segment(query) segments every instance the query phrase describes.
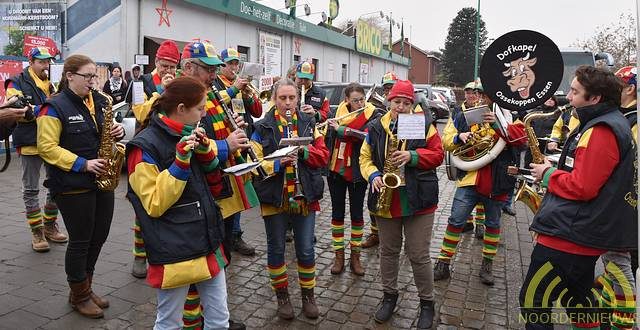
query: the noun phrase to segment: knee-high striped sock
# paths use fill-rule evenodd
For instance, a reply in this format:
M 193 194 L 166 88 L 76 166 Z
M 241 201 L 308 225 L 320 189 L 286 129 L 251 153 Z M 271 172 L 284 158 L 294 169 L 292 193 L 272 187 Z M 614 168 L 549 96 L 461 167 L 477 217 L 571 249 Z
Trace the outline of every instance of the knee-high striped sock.
M 202 329 L 202 311 L 200 303 L 199 295 L 196 286 L 193 284 L 191 284 L 188 292 L 184 306 L 183 315 L 184 330 L 198 330 Z
M 270 278 L 270 283 L 273 289 L 284 288 L 288 288 L 288 282 L 287 267 L 285 263 L 280 264 L 282 265 L 269 265 L 267 266 Z
M 464 226 L 458 227 L 448 224 L 447 228 L 446 228 L 442 244 L 440 253 L 438 257 L 439 260 L 449 261 L 454 256 L 456 249 L 457 245 L 460 240 L 461 233 Z
M 36 208 L 38 209 L 27 210 L 26 212 L 26 216 L 28 224 L 29 225 L 31 230 L 34 230 L 43 226 L 42 215 L 40 208 Z
M 483 246 L 483 257 L 488 259 L 493 260 L 497 250 L 497 246 L 500 239 L 500 228 L 494 228 L 486 227 L 484 235 Z
M 331 221 L 332 237 L 332 245 L 334 250 L 344 250 L 344 219 L 337 219 L 333 218 Z
M 316 283 L 315 278 L 315 262 L 313 261 L 310 263 L 304 264 L 298 261 L 297 266 L 298 271 L 299 281 L 301 288 L 308 289 L 314 288 Z
M 144 241 L 141 234 L 141 230 L 138 217 L 136 216 L 135 218 L 133 231 L 134 229 L 134 243 L 133 254 L 135 257 L 146 258 L 146 252 L 144 244 Z
M 474 217 L 473 215 L 469 215 L 467 219 L 467 223 L 473 223 L 474 221 Z
M 364 219 L 351 219 L 351 234 L 350 247 L 352 252 L 360 252 L 361 248 L 362 239 L 363 233 Z
M 475 223 L 480 225 L 484 225 L 485 221 L 485 212 L 484 205 L 480 203 L 478 203 L 475 208 L 475 218 L 474 216 Z
M 611 321 L 612 329 L 633 329 L 634 324 L 636 315 L 635 310 L 635 295 L 629 296 L 628 298 L 623 295 L 616 295 L 615 304 Z
M 45 204 L 44 209 L 43 219 L 45 224 L 54 222 L 57 220 L 58 210 L 57 205 L 53 204 Z

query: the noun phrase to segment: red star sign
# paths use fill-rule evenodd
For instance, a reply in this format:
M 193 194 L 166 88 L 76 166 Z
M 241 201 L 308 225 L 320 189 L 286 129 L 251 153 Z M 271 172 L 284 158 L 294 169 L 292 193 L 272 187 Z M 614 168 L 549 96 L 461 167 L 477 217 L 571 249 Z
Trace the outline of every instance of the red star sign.
M 155 8 L 155 9 L 158 13 L 160 17 L 159 21 L 158 26 L 161 26 L 164 21 L 168 27 L 170 27 L 170 23 L 169 18 L 170 14 L 174 11 L 167 8 L 167 0 L 163 0 L 162 3 L 162 7 L 160 8 Z

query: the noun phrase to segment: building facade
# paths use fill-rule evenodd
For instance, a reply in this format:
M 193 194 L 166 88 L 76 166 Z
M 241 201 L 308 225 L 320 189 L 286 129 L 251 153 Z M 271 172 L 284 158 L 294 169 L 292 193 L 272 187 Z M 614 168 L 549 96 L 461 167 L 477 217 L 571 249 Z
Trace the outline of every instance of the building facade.
M 159 43 L 166 39 L 173 39 L 181 47 L 195 38 L 211 41 L 219 51 L 227 47 L 236 47 L 246 61 L 264 63 L 267 75 L 280 76 L 285 74 L 288 68 L 302 60 L 311 59 L 316 65 L 316 80 L 332 82 L 378 82 L 385 72 L 393 70 L 402 78 L 407 78 L 409 59 L 395 54 L 389 54 L 385 49 L 377 56 L 356 52 L 354 39 L 331 30 L 299 19 L 291 18 L 286 14 L 252 1 L 242 0 L 186 0 L 182 1 L 152 0 L 71 0 L 66 3 L 65 28 L 62 47 L 63 57 L 76 53 L 86 54 L 99 62 L 119 62 L 121 66 L 127 68 L 134 64 L 134 54 L 149 54 L 149 65 L 144 67 L 147 72 L 153 68 L 154 56 Z
M 434 56 L 410 43 L 406 37 L 403 42 L 403 43 L 399 40 L 393 44 L 392 51 L 397 54 L 400 54 L 404 43 L 404 52 L 405 56 L 409 56 L 411 60 L 411 64 L 408 73 L 409 80 L 417 84 L 436 84 L 437 76 L 440 72 L 441 68 L 441 61 L 439 57 Z

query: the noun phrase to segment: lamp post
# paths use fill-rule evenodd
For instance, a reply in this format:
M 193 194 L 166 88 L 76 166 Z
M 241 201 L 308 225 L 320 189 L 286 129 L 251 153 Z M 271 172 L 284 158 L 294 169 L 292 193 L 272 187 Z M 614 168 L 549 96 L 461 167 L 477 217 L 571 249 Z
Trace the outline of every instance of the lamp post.
M 474 75 L 474 81 L 476 81 L 478 77 L 478 72 L 479 50 L 479 30 L 480 26 L 479 22 L 480 4 L 480 0 L 478 0 L 477 10 L 476 17 L 476 22 L 475 49 L 475 54 Z

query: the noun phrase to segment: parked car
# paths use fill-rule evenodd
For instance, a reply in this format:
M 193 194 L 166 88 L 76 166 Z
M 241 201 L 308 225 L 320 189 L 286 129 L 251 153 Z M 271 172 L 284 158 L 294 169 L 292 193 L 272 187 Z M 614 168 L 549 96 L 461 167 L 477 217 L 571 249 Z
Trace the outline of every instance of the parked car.
M 457 103 L 457 101 L 456 96 L 454 92 L 451 88 L 447 87 L 437 86 L 439 87 L 433 87 L 434 91 L 442 93 L 446 98 L 446 102 L 450 108 L 455 107 Z
M 425 95 L 428 100 L 428 107 L 432 114 L 432 116 L 436 121 L 439 119 L 447 119 L 449 116 L 449 107 L 446 102 L 442 102 L 434 92 L 433 87 L 429 84 L 415 84 L 414 87 L 415 90 L 423 90 Z

